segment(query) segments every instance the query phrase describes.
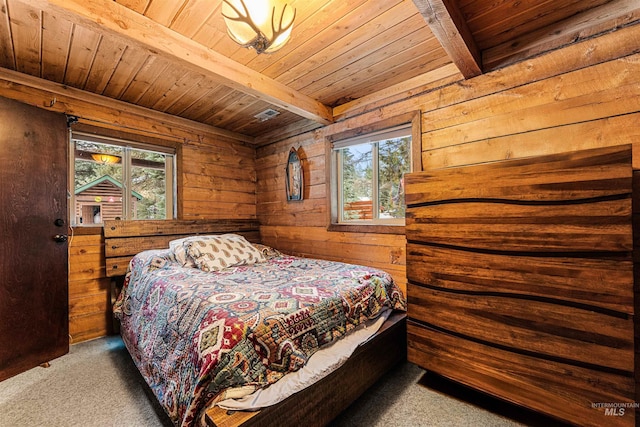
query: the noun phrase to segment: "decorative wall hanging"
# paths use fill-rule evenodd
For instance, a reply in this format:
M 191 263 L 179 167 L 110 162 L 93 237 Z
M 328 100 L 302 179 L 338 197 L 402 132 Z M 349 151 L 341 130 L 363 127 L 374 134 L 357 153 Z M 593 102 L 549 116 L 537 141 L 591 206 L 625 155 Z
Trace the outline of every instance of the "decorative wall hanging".
M 299 201 L 303 200 L 303 172 L 301 160 L 296 149 L 292 147 L 289 152 L 289 154 L 286 169 L 286 189 L 287 201 Z

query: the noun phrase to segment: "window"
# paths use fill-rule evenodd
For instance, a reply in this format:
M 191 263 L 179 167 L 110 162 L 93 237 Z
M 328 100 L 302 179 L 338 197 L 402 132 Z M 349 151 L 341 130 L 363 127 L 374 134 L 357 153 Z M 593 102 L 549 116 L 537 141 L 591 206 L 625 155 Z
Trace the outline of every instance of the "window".
M 335 207 L 334 212 L 335 222 L 342 224 L 404 225 L 405 208 L 404 191 L 404 174 L 411 171 L 411 151 L 412 130 L 410 124 L 353 138 L 337 141 L 333 145 L 332 156 Z
M 153 147 L 126 141 L 73 132 L 71 138 L 70 151 L 73 188 L 70 192 L 72 197 L 71 210 L 72 225 L 101 225 L 104 220 L 123 219 L 137 220 L 150 219 L 170 219 L 174 217 L 175 208 L 174 203 L 174 150 L 161 147 Z

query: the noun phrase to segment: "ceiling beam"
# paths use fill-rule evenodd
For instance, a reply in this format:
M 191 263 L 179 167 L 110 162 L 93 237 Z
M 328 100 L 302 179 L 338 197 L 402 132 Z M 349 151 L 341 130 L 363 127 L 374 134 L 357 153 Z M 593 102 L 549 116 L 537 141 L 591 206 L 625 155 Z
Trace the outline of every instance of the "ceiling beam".
M 353 115 L 384 105 L 384 99 L 388 105 L 401 99 L 406 99 L 427 91 L 450 82 L 461 80 L 462 76 L 455 64 L 450 63 L 444 66 L 378 91 L 361 97 L 352 101 L 342 104 L 333 108 L 333 116 L 336 121 L 346 119 L 349 115 Z
M 172 61 L 177 61 L 193 70 L 234 89 L 306 118 L 325 124 L 331 124 L 333 120 L 331 108 L 309 97 L 196 42 L 146 17 L 127 8 L 112 0 L 28 0 L 29 5 L 37 7 L 53 15 L 61 16 L 71 21 L 99 32 L 107 31 L 111 34 L 148 51 L 152 54 L 160 56 Z
M 482 74 L 482 60 L 481 53 L 461 12 L 454 0 L 412 0 L 424 18 L 433 33 L 459 70 L 466 79 Z

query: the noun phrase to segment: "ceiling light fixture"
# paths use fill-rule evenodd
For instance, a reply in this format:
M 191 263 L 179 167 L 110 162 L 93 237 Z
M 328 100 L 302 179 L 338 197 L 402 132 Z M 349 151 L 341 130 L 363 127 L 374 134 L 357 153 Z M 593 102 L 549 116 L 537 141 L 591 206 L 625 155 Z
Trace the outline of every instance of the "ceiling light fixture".
M 283 0 L 223 0 L 222 13 L 226 23 L 229 36 L 237 43 L 244 47 L 249 47 L 255 49 L 257 53 L 273 53 L 282 47 L 290 37 L 296 13 L 296 10 L 291 7 Z
M 90 155 L 94 161 L 104 164 L 112 164 L 119 163 L 121 159 L 120 157 L 114 155 L 103 153 L 94 153 Z

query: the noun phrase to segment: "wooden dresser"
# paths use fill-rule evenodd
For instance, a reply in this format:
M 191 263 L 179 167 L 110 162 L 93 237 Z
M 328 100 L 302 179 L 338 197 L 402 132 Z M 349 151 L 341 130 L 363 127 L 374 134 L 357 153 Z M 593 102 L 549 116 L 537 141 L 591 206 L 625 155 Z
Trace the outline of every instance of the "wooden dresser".
M 631 145 L 621 146 L 411 174 L 406 177 L 407 191 L 408 359 L 421 367 L 501 398 L 580 426 L 630 426 L 636 424 L 637 381 L 636 294 L 634 283 L 634 255 L 639 242 L 634 245 L 634 219 L 640 207 L 635 196 Z

